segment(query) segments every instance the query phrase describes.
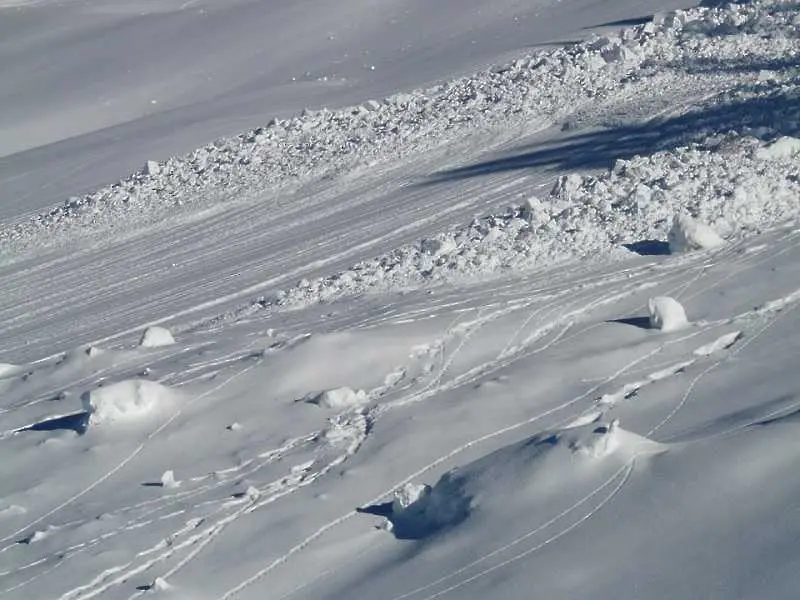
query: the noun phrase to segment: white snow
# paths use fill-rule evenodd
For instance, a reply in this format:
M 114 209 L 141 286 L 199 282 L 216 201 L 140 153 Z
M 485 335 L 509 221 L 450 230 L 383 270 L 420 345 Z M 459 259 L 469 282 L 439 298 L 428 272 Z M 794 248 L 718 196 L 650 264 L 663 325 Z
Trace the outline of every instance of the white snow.
M 684 328 L 688 325 L 688 321 L 684 307 L 678 301 L 673 298 L 665 296 L 648 299 L 649 318 L 651 327 L 666 332 L 672 332 Z
M 366 393 L 362 390 L 354 390 L 348 387 L 341 387 L 313 394 L 308 397 L 307 401 L 325 408 L 340 409 L 359 405 L 366 401 Z
M 134 422 L 144 417 L 169 408 L 176 398 L 175 393 L 168 388 L 156 382 L 138 379 L 136 380 L 123 380 L 86 392 L 81 398 L 84 408 L 90 414 L 90 424 L 95 425 L 112 426 L 119 423 Z
M 774 0 L 731 4 L 714 0 L 680 11 L 671 3 L 575 0 L 443 0 L 435 5 L 394 0 L 307 0 L 0 2 L 0 155 L 0 567 L 0 597 L 131 600 L 143 598 L 324 600 L 555 599 L 794 598 L 800 586 L 797 547 L 800 291 L 800 134 L 797 3 Z
M 151 326 L 144 331 L 141 337 L 139 344 L 142 347 L 153 348 L 166 346 L 174 344 L 175 340 L 168 328 L 156 326 Z
M 173 470 L 166 470 L 162 475 L 160 479 L 161 486 L 168 489 L 173 489 L 179 487 L 180 482 L 176 481 Z
M 678 214 L 674 218 L 672 227 L 668 235 L 670 253 L 677 254 L 691 251 L 716 248 L 724 244 L 724 240 L 709 226 L 696 220 L 687 214 Z

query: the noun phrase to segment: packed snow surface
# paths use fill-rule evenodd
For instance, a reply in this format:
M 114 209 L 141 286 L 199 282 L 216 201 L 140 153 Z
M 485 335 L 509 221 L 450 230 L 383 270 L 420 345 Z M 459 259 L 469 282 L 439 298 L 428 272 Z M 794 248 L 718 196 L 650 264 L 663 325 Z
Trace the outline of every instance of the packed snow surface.
M 0 465 L 0 598 L 17 599 L 355 600 L 512 599 L 727 598 L 794 599 L 800 586 L 799 447 L 800 353 L 800 16 L 797 2 L 705 3 L 685 10 L 651 2 L 523 1 L 418 3 L 350 0 L 338 3 L 240 0 L 74 2 L 0 1 L 0 64 L 6 65 L 0 99 Z

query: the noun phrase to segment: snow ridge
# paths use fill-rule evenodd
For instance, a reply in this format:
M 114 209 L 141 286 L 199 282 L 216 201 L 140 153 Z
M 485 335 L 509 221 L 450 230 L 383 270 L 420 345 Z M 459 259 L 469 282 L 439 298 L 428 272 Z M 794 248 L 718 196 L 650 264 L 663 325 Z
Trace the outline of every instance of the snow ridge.
M 783 60 L 797 49 L 797 16 L 774 1 L 749 5 L 732 5 L 719 9 L 701 8 L 661 15 L 652 22 L 622 31 L 619 35 L 599 38 L 575 46 L 536 54 L 423 91 L 395 95 L 380 102 L 372 101 L 342 110 L 307 111 L 293 119 L 279 120 L 231 138 L 221 139 L 180 158 L 172 158 L 160 164 L 149 160 L 144 170 L 80 198 L 70 198 L 65 203 L 24 223 L 10 224 L 0 228 L 0 254 L 12 260 L 27 248 L 55 247 L 111 231 L 128 233 L 140 226 L 160 221 L 188 206 L 199 209 L 231 200 L 253 198 L 266 191 L 321 176 L 330 176 L 362 163 L 402 155 L 440 144 L 472 127 L 502 126 L 511 127 L 523 121 L 553 122 L 586 103 L 599 99 L 648 74 L 648 68 L 658 64 L 689 65 L 698 55 L 733 60 L 741 57 L 743 42 L 749 52 L 770 63 Z
M 778 142 L 764 143 L 753 137 L 732 134 L 710 138 L 704 143 L 617 162 L 612 170 L 600 176 L 567 175 L 560 178 L 544 201 L 532 197 L 524 205 L 508 207 L 504 212 L 473 220 L 468 224 L 358 264 L 333 276 L 303 281 L 258 303 L 263 306 L 299 307 L 374 290 L 401 289 L 425 284 L 462 281 L 512 270 L 520 271 L 565 260 L 621 253 L 624 244 L 635 251 L 638 241 L 666 240 L 675 215 L 686 211 L 706 222 L 726 237 L 748 234 L 796 216 L 800 208 L 800 155 L 766 158 L 762 150 Z

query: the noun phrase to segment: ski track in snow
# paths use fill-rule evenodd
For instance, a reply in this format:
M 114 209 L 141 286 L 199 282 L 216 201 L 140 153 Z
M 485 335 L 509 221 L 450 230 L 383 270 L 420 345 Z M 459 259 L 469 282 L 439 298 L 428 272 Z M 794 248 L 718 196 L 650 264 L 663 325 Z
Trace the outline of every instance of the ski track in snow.
M 567 331 L 572 327 L 575 320 L 595 307 L 612 303 L 620 298 L 619 294 L 602 294 L 594 298 L 583 296 L 564 304 L 559 304 L 561 294 L 556 294 L 555 299 L 534 309 L 534 313 L 543 312 L 549 316 L 560 306 L 565 312 L 550 323 L 527 335 L 521 346 L 526 352 L 520 353 L 518 348 L 509 352 L 510 345 L 522 332 L 532 318 L 529 313 L 522 328 L 514 331 L 502 350 L 494 360 L 473 370 L 468 377 L 454 376 L 453 380 L 442 383 L 442 378 L 457 354 L 475 332 L 488 323 L 496 319 L 527 307 L 529 303 L 514 304 L 511 308 L 497 310 L 482 317 L 481 313 L 485 308 L 478 309 L 478 316 L 459 325 L 456 321 L 448 329 L 439 348 L 443 351 L 446 345 L 443 340 L 460 334 L 460 340 L 447 357 L 441 352 L 441 365 L 434 377 L 422 391 L 384 405 L 378 405 L 370 418 L 377 419 L 383 411 L 396 406 L 403 406 L 409 402 L 419 401 L 420 397 L 432 397 L 446 389 L 466 384 L 508 365 L 512 362 L 544 350 L 563 339 Z M 170 557 L 176 552 L 192 546 L 196 547 L 169 572 L 171 576 L 191 560 L 233 520 L 295 490 L 298 486 L 280 487 L 276 493 L 246 505 L 227 517 L 223 517 L 206 529 L 194 535 L 184 543 L 171 544 L 169 549 L 157 557 L 146 562 L 144 567 L 137 565 L 129 569 L 122 566 L 89 585 L 66 596 L 65 599 L 89 598 Z M 535 416 L 524 423 L 518 423 L 473 441 L 428 465 L 393 488 L 422 475 L 445 460 L 449 460 L 465 449 L 493 437 L 539 420 L 545 416 L 568 407 L 591 395 L 602 386 L 612 381 L 637 364 L 650 358 L 662 350 L 662 346 L 651 353 L 635 361 L 591 388 L 587 392 L 565 404 Z M 623 293 L 622 297 L 648 288 L 652 282 L 664 282 L 667 278 L 664 273 L 658 271 L 634 289 Z M 552 339 L 539 346 L 531 348 L 530 345 L 560 327 Z M 331 528 L 349 518 L 353 513 L 344 516 L 312 537 L 316 539 Z M 239 353 L 216 359 L 206 366 L 242 357 Z M 298 549 L 294 549 L 273 564 L 272 568 L 288 559 Z M 604 277 L 603 281 L 596 283 L 602 287 L 610 286 L 614 278 Z M 309 483 L 336 465 L 332 464 L 307 481 Z M 44 519 L 46 514 L 19 531 L 16 535 Z M 90 486 L 83 493 L 87 492 L 110 476 L 110 474 Z M 678 278 L 683 271 L 683 265 L 673 267 Z M 694 337 L 696 331 L 671 343 L 683 342 L 686 337 Z M 185 493 L 193 495 L 202 493 L 208 489 L 200 489 Z M 620 274 L 620 279 L 631 276 L 627 269 Z M 338 465 L 348 457 L 344 455 L 333 462 Z M 694 283 L 698 278 L 695 274 L 688 283 Z M 708 266 L 702 264 L 699 268 L 703 273 Z M 583 305 L 576 309 L 572 307 L 582 301 Z M 681 288 L 686 289 L 685 283 L 678 283 Z M 114 576 L 110 583 L 104 580 Z M 133 526 L 142 526 L 140 521 Z M 311 539 L 301 546 L 306 547 Z M 149 553 L 143 550 L 139 555 Z M 733 254 L 734 248 L 727 251 Z M 581 335 L 582 331 L 572 335 Z M 79 592 L 87 591 L 88 595 Z

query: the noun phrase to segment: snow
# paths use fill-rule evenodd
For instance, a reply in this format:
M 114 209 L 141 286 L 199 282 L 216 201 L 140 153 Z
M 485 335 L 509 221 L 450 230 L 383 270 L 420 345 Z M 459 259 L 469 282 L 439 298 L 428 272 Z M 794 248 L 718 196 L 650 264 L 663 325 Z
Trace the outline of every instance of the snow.
M 86 392 L 81 398 L 84 408 L 89 415 L 91 425 L 113 426 L 127 422 L 136 421 L 146 416 L 162 411 L 175 401 L 175 393 L 167 387 L 152 381 L 142 380 L 124 380 Z
M 651 298 L 648 302 L 649 318 L 651 327 L 666 332 L 672 332 L 686 327 L 688 322 L 684 308 L 678 301 L 673 298 L 665 296 Z
M 348 387 L 341 387 L 334 389 L 328 390 L 310 395 L 307 399 L 308 402 L 325 408 L 340 409 L 359 405 L 364 403 L 367 399 L 364 390 L 354 390 Z
M 175 340 L 168 328 L 156 326 L 150 326 L 143 333 L 139 344 L 141 347 L 152 348 L 167 346 L 174 344 Z
M 677 254 L 698 250 L 713 249 L 723 245 L 725 241 L 709 226 L 694 219 L 690 215 L 680 214 L 675 216 L 672 227 L 668 235 L 670 253 Z
M 504 598 L 795 598 L 799 583 L 797 527 L 800 315 L 800 135 L 797 4 L 767 0 L 734 4 L 711 1 L 683 10 L 653 2 L 565 0 L 419 3 L 351 0 L 336 4 L 241 0 L 36 2 L 0 2 L 0 62 L 7 65 L 0 103 L 0 433 L 0 597 L 78 600 L 156 597 L 225 600 Z

